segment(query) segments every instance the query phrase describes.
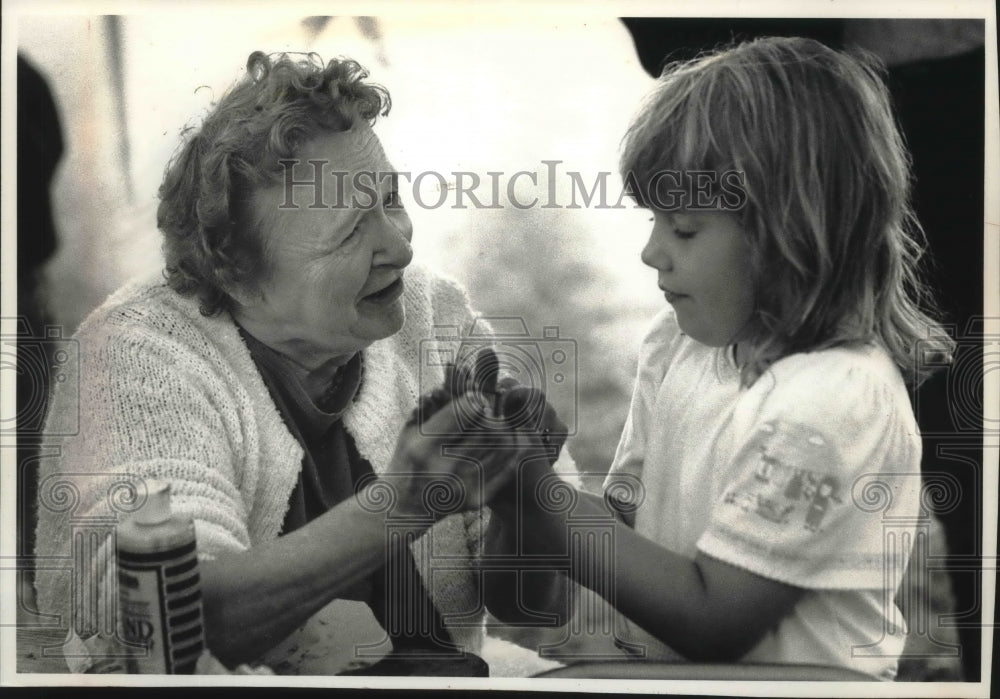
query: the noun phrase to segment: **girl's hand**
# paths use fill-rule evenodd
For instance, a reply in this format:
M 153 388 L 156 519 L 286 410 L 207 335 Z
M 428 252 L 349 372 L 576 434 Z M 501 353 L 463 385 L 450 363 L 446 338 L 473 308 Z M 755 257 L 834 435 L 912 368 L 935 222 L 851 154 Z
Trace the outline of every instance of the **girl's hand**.
M 519 571 L 501 568 L 488 570 L 484 578 L 484 598 L 489 609 L 498 619 L 511 624 L 538 623 L 539 613 L 556 616 L 564 622 L 569 602 L 566 596 L 568 586 L 560 570 L 565 565 L 565 525 L 555 513 L 576 496 L 572 486 L 561 479 L 552 467 L 566 439 L 568 430 L 542 392 L 522 386 L 509 379 L 499 381 L 497 405 L 507 430 L 525 439 L 526 447 L 520 454 L 515 477 L 506 483 L 490 504 L 493 513 L 484 543 L 485 560 L 495 557 L 506 559 L 528 556 L 531 560 L 531 568 Z M 541 556 L 552 556 L 551 565 L 539 567 Z
M 544 392 L 538 389 L 521 386 L 511 379 L 503 379 L 498 383 L 499 403 L 499 411 L 508 427 L 529 436 L 531 442 L 550 455 L 550 464 L 555 462 L 568 436 L 568 428 L 559 417 L 552 405 L 548 403 Z
M 553 504 L 552 499 L 565 494 L 560 487 L 562 482 L 552 468 L 559 455 L 568 435 L 568 430 L 541 390 L 520 386 L 508 378 L 500 382 L 498 387 L 500 412 L 507 427 L 525 440 L 526 448 L 522 451 L 515 479 L 505 487 L 493 502 L 493 508 L 503 517 L 510 518 L 516 515 L 518 501 L 522 516 L 534 511 L 551 511 Z

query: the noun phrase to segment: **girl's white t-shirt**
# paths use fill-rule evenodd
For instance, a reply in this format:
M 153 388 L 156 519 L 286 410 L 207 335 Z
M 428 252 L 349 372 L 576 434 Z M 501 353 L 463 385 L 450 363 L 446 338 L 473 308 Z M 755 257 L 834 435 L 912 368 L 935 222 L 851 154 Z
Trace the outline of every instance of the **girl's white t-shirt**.
M 658 315 L 641 348 L 638 374 L 627 422 L 605 488 L 637 495 L 636 531 L 670 550 L 693 558 L 698 551 L 761 576 L 810 590 L 791 611 L 743 658 L 744 662 L 821 664 L 851 668 L 882 679 L 893 679 L 907 629 L 894 600 L 919 525 L 929 514 L 921 509 L 920 436 L 902 377 L 885 351 L 874 345 L 835 348 L 789 356 L 777 362 L 749 388 L 743 388 L 730 349 L 705 347 L 682 334 L 670 308 Z M 649 659 L 677 659 L 675 653 L 634 624 L 624 619 L 623 640 L 640 646 Z

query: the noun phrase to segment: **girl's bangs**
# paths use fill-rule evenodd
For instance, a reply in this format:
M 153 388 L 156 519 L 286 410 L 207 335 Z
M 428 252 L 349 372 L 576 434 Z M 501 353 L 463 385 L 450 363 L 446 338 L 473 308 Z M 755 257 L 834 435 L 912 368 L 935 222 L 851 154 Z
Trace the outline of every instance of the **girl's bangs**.
M 649 187 L 687 187 L 699 173 L 720 174 L 733 167 L 733 156 L 725 151 L 726 139 L 718 136 L 726 131 L 717 129 L 711 117 L 712 106 L 689 70 L 661 78 L 663 82 L 643 109 L 626 136 L 621 169 L 630 193 L 643 208 L 663 208 L 652 205 L 665 200 L 662 194 L 655 199 Z

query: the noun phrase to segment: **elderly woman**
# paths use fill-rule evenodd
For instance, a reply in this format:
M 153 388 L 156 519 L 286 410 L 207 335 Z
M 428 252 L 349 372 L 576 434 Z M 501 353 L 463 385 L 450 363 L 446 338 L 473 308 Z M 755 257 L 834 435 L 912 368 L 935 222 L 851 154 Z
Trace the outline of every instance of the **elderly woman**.
M 40 609 L 73 620 L 69 663 L 77 670 L 115 651 L 113 556 L 106 530 L 89 549 L 77 534 L 82 523 L 114 522 L 135 503 L 116 489 L 151 477 L 171 482 L 175 512 L 195 519 L 200 559 L 207 645 L 227 665 L 263 661 L 283 672 L 304 671 L 292 650 L 332 635 L 353 642 L 354 627 L 322 612 L 336 599 L 366 602 L 396 649 L 430 650 L 466 660 L 479 648 L 482 633 L 477 578 L 460 563 L 475 554 L 482 534 L 478 509 L 511 478 L 519 446 L 477 452 L 472 459 L 442 458 L 442 447 L 475 449 L 462 434 L 454 409 L 430 414 L 424 431 L 407 422 L 421 392 L 444 379 L 443 362 L 423 362 L 430 349 L 454 354 L 456 338 L 436 339 L 437 328 L 468 329 L 473 319 L 465 294 L 455 284 L 410 266 L 412 225 L 399 200 L 393 168 L 371 126 L 389 107 L 389 96 L 354 61 L 275 58 L 251 54 L 246 77 L 221 99 L 169 166 L 160 193 L 158 224 L 165 237 L 166 277 L 129 285 L 113 295 L 82 324 L 76 337 L 81 352 L 78 374 L 57 387 L 47 426 L 60 455 L 43 463 L 37 555 L 75 560 L 72 578 L 40 569 L 37 578 Z M 436 479 L 461 480 L 464 497 L 436 512 L 426 497 Z M 323 667 L 341 672 L 357 657 L 322 658 Z M 401 521 L 416 546 L 399 545 L 390 535 Z M 458 409 L 475 409 L 472 396 L 460 396 Z M 446 560 L 448 569 L 430 571 L 435 560 Z M 67 483 L 76 498 L 66 505 Z

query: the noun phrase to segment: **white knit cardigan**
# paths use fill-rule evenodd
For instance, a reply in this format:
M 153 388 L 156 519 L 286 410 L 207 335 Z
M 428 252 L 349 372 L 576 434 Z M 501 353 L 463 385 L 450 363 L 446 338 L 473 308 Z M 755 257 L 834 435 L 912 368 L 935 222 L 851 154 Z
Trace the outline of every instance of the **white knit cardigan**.
M 136 506 L 131 488 L 137 477 L 169 480 L 174 511 L 195 519 L 200 557 L 208 559 L 223 551 L 243 551 L 278 537 L 304 452 L 285 426 L 229 314 L 203 317 L 195 300 L 175 294 L 161 279 L 133 283 L 116 292 L 84 321 L 76 335 L 80 363 L 70 362 L 55 386 L 46 428 L 50 457 L 40 461 L 37 592 L 40 611 L 71 621 L 71 647 L 79 647 L 79 658 L 67 658 L 72 669 L 85 670 L 94 655 L 113 649 L 114 615 L 114 557 L 107 535 L 118 520 Z M 401 331 L 364 349 L 365 383 L 343 420 L 361 455 L 381 474 L 388 467 L 398 435 L 419 394 L 443 381 L 442 359 L 457 349 L 457 340 L 469 331 L 473 318 L 466 295 L 456 284 L 413 266 L 405 274 L 406 320 Z M 414 546 L 418 562 L 435 561 L 444 561 L 431 579 L 425 565 L 422 574 L 457 643 L 476 653 L 482 641 L 480 602 L 472 573 L 461 564 L 477 554 L 484 518 L 469 514 L 449 516 L 430 529 Z M 449 624 L 449 617 L 465 616 L 461 623 Z

